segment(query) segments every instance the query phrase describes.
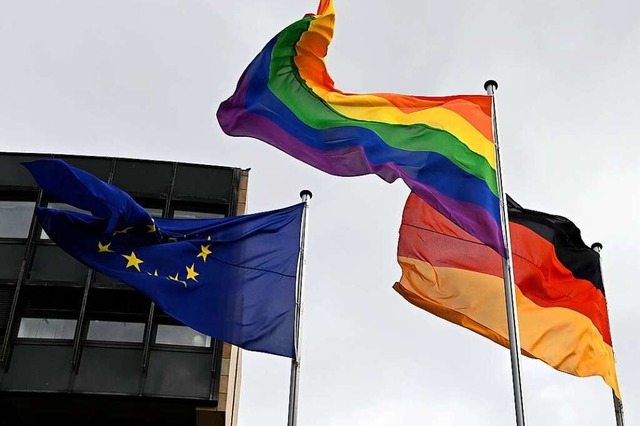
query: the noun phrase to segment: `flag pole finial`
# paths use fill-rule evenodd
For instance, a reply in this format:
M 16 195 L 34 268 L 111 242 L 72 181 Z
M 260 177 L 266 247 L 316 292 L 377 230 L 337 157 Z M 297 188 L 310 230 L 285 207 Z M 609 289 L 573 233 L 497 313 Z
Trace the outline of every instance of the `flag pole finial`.
M 498 83 L 494 80 L 490 79 L 491 80 L 487 80 L 484 84 L 484 89 L 487 91 L 489 91 L 489 87 L 492 87 L 491 94 L 496 91 L 498 87 Z
M 600 242 L 595 242 L 591 245 L 591 249 L 597 252 L 600 252 L 602 250 L 603 246 Z
M 305 189 L 300 192 L 300 198 L 304 200 L 305 202 L 307 199 L 311 199 L 313 195 L 311 191 L 306 189 Z

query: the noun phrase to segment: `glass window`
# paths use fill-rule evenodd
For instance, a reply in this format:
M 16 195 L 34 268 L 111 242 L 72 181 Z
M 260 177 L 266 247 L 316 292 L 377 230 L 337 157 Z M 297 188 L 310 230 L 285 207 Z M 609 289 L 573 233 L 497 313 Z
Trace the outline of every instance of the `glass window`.
M 199 347 L 210 347 L 211 343 L 211 338 L 186 326 L 157 324 L 155 343 L 160 344 L 175 345 Z
M 99 320 L 90 320 L 87 338 L 88 340 L 92 340 L 118 342 L 126 342 L 139 343 L 143 342 L 145 324 L 136 322 L 105 321 Z
M 20 323 L 18 333 L 18 338 L 49 339 L 73 339 L 77 321 L 73 319 L 43 318 L 34 318 L 22 317 Z
M 27 238 L 35 205 L 35 202 L 29 201 L 0 201 L 0 237 L 11 238 Z
M 156 208 L 144 207 L 147 212 L 153 217 L 157 218 L 161 218 L 163 213 L 163 209 L 159 208 Z
M 151 304 L 150 300 L 140 293 L 131 289 L 101 288 L 93 288 L 89 293 L 89 298 L 87 304 L 87 316 L 89 320 L 87 339 L 94 341 L 142 343 L 144 336 L 145 324 Z
M 172 218 L 181 219 L 199 219 L 216 218 L 220 218 L 224 217 L 224 214 L 207 212 L 202 212 L 182 210 L 175 210 Z
M 83 289 L 79 287 L 49 286 L 39 286 L 27 285 L 22 288 L 20 295 L 21 302 L 18 315 L 20 319 L 18 333 L 18 338 L 45 339 L 73 339 L 83 295 Z
M 92 215 L 92 213 L 88 211 L 80 209 L 70 205 L 63 203 L 56 203 L 52 202 L 48 203 L 47 207 L 53 209 L 66 210 L 83 213 L 88 215 Z M 46 240 L 50 239 L 44 230 L 41 231 L 40 239 Z

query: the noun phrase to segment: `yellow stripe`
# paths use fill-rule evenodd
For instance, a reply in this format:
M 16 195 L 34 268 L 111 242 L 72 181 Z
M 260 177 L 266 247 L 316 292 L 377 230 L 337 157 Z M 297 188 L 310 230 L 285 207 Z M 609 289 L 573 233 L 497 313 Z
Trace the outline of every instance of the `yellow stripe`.
M 440 107 L 434 107 L 409 113 L 405 113 L 386 99 L 372 94 L 344 94 L 334 90 L 333 83 L 327 73 L 323 59 L 333 34 L 334 12 L 332 3 L 327 11 L 311 22 L 309 31 L 305 32 L 302 36 L 296 47 L 298 54 L 294 59 L 301 76 L 316 95 L 326 102 L 339 113 L 347 117 L 359 120 L 408 125 L 413 124 L 425 124 L 431 127 L 449 132 L 457 138 L 472 151 L 485 158 L 492 168 L 496 169 L 495 149 L 494 144 L 462 116 L 446 108 Z M 325 78 L 318 78 L 318 74 Z
M 508 345 L 508 333 L 503 281 L 501 277 L 453 268 L 435 267 L 426 262 L 406 257 L 397 257 L 403 271 L 401 281 L 395 286 L 403 288 L 398 290 L 412 303 L 443 318 L 470 329 L 501 344 Z M 520 329 L 521 347 L 528 355 L 541 360 L 556 369 L 580 377 L 600 375 L 621 399 L 612 348 L 607 344 L 591 321 L 585 316 L 570 309 L 558 307 L 540 307 L 527 298 L 516 287 L 516 299 Z

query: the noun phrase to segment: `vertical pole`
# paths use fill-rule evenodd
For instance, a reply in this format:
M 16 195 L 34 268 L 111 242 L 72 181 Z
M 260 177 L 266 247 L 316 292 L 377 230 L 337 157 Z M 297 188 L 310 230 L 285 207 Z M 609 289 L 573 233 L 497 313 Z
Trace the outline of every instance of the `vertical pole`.
M 613 401 L 616 421 L 616 426 L 624 426 L 624 418 L 622 401 L 616 396 L 615 391 L 612 390 Z M 601 243 L 597 242 L 591 245 L 591 249 L 600 254 L 603 247 Z M 602 275 L 602 262 L 600 262 L 601 272 Z M 603 280 L 603 286 L 604 284 L 604 278 Z M 615 359 L 615 353 L 614 355 L 614 361 Z M 608 311 L 607 314 L 608 317 Z
M 489 80 L 483 85 L 488 95 L 492 96 L 492 108 L 493 132 L 496 154 L 496 162 L 497 184 L 500 196 L 500 210 L 503 241 L 505 249 L 505 256 L 503 260 L 503 270 L 508 329 L 509 336 L 514 397 L 516 420 L 516 426 L 525 426 L 524 405 L 520 369 L 520 352 L 521 354 L 515 292 L 511 244 L 506 194 L 503 187 L 503 180 L 501 168 L 500 153 L 494 93 L 498 86 L 494 80 Z
M 312 198 L 312 193 L 308 190 L 302 190 L 300 196 L 304 205 L 301 228 L 300 251 L 298 267 L 296 290 L 296 306 L 294 326 L 294 344 L 295 356 L 292 360 L 291 365 L 290 385 L 288 419 L 287 426 L 296 426 L 297 422 L 297 413 L 298 391 L 300 368 L 300 353 L 301 331 L 302 297 L 303 284 L 304 274 L 306 242 L 308 208 L 309 204 L 308 200 Z

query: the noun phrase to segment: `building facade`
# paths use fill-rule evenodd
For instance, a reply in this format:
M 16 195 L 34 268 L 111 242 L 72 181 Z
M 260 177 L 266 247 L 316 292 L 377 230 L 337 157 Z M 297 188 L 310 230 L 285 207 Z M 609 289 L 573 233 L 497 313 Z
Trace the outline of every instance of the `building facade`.
M 42 158 L 60 158 L 126 191 L 155 217 L 200 218 L 231 216 L 245 213 L 248 170 L 171 162 L 45 154 L 0 153 L 0 426 L 28 426 L 60 421 L 67 426 L 81 425 L 230 426 L 236 425 L 242 355 L 237 347 L 212 339 L 178 323 L 140 293 L 79 263 L 56 246 L 41 229 L 34 214 L 34 206 L 71 207 L 48 201 L 21 163 Z

